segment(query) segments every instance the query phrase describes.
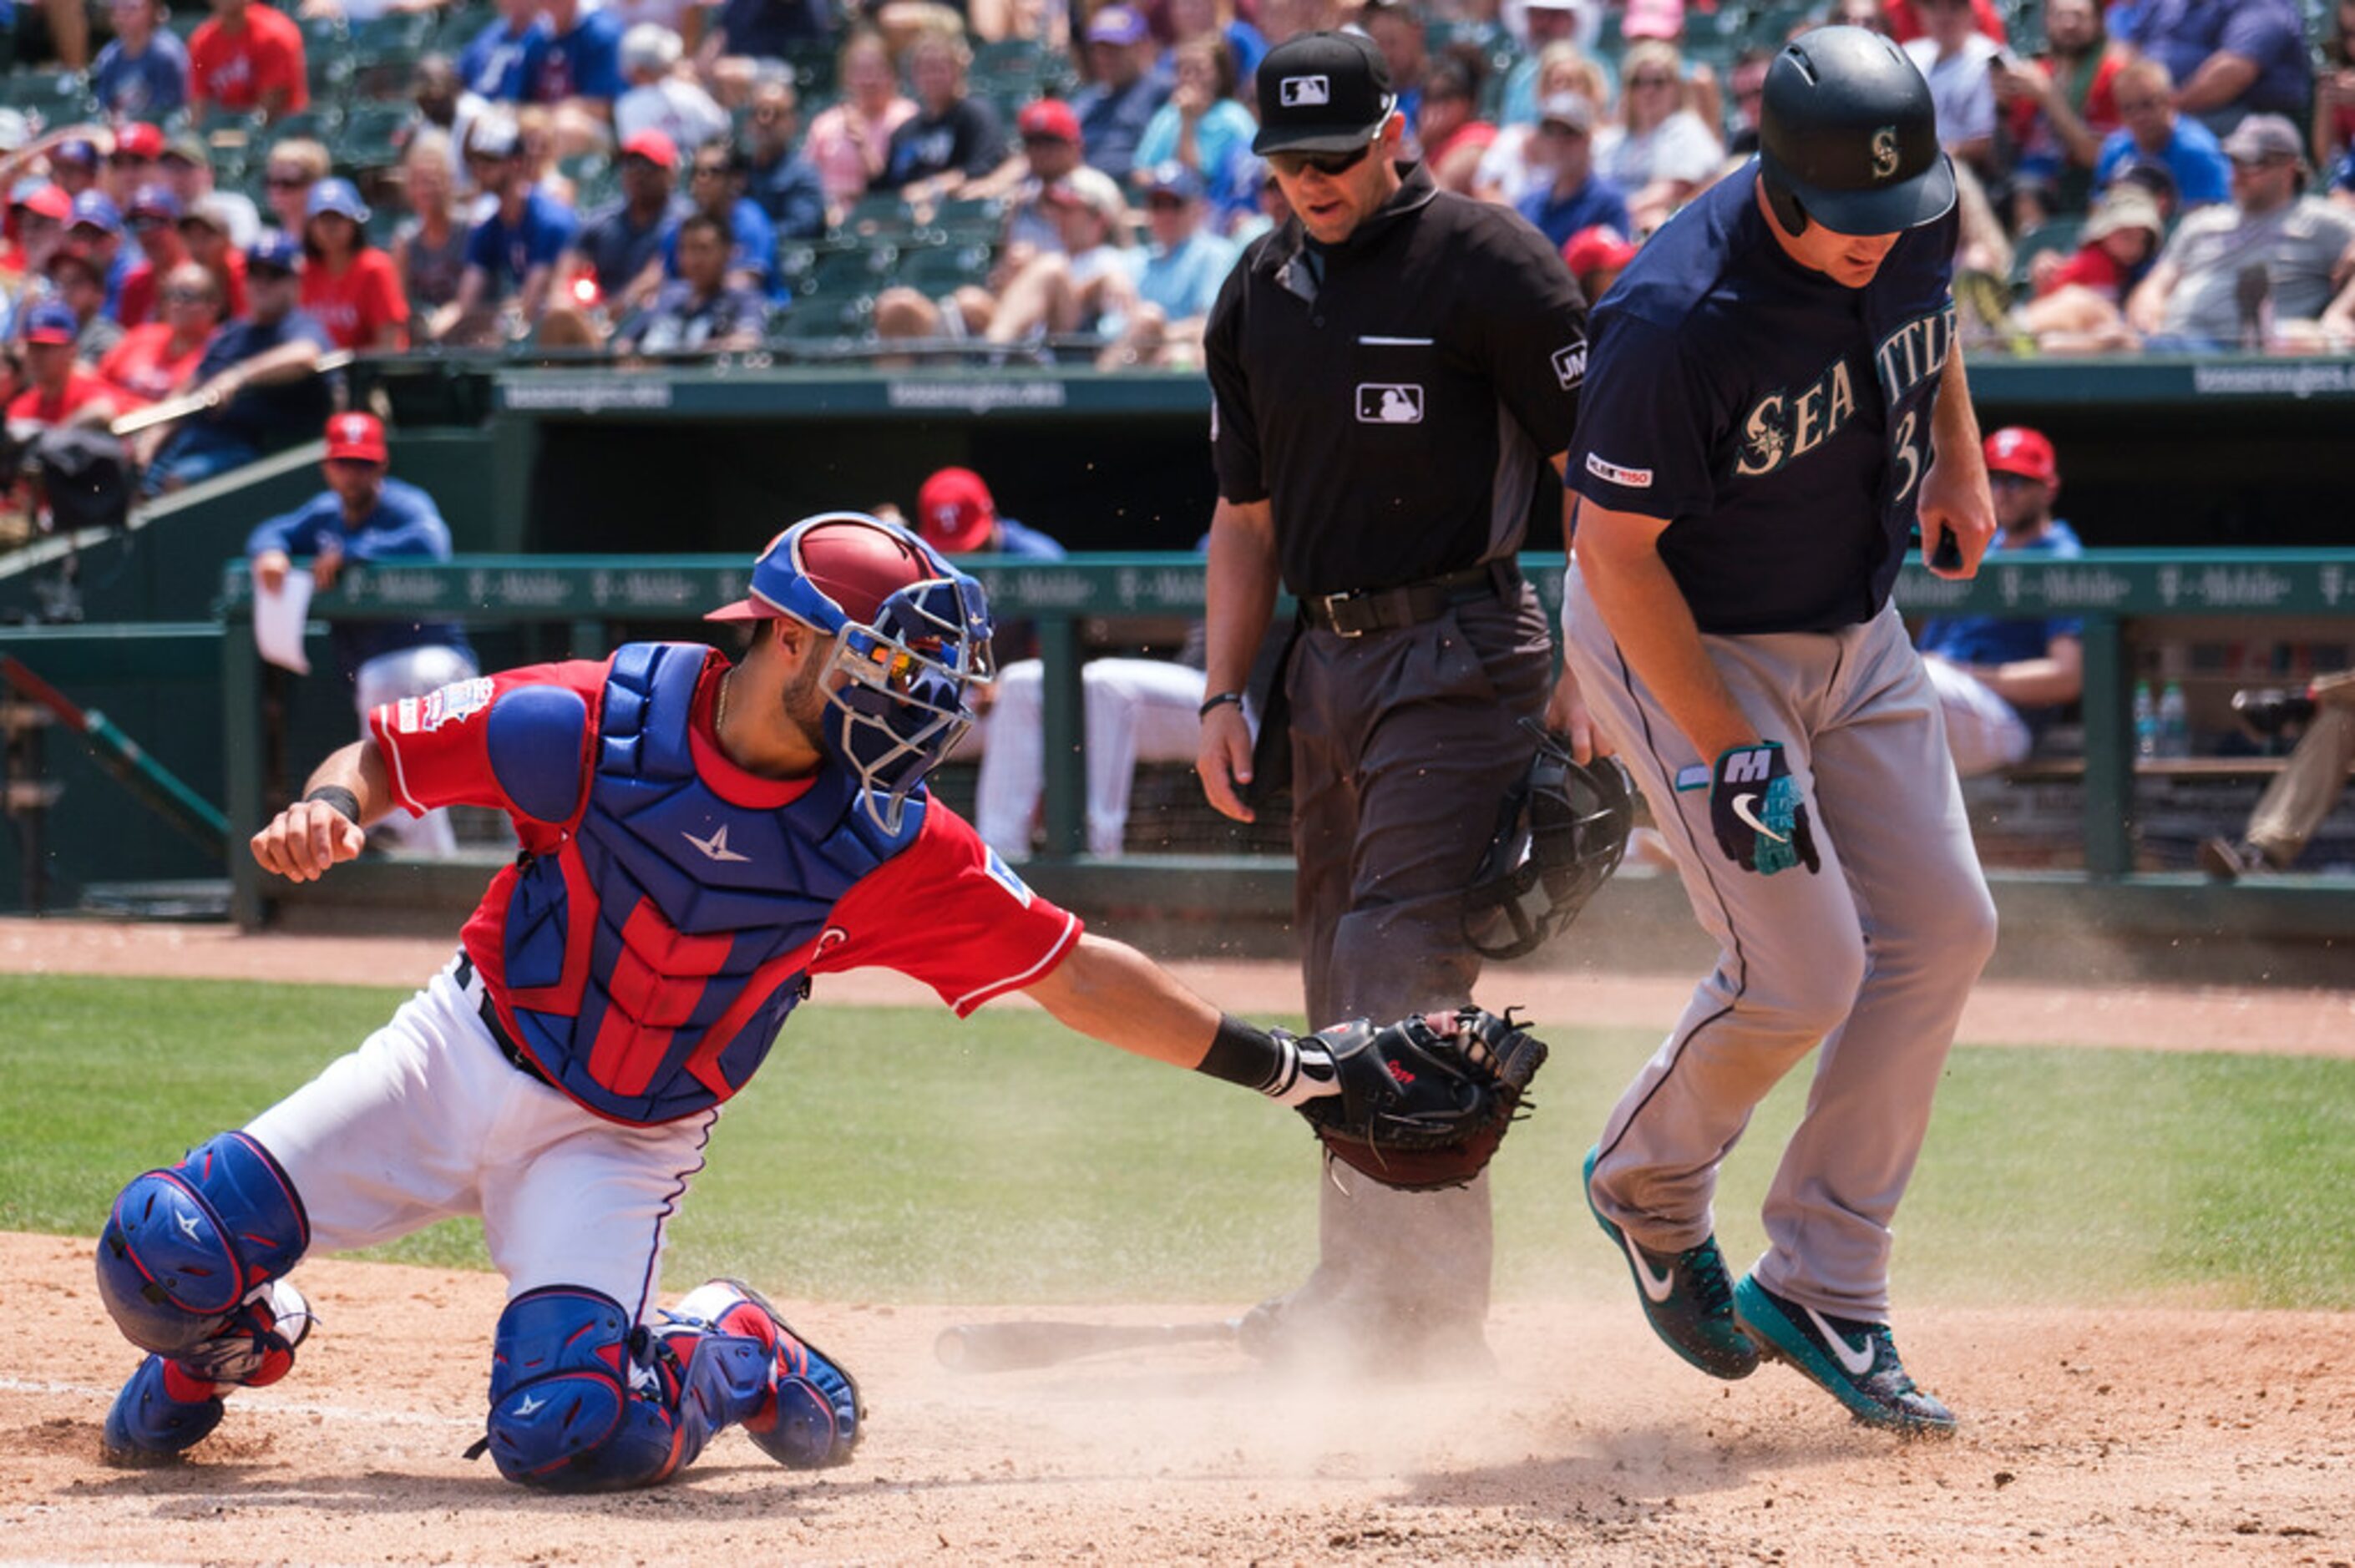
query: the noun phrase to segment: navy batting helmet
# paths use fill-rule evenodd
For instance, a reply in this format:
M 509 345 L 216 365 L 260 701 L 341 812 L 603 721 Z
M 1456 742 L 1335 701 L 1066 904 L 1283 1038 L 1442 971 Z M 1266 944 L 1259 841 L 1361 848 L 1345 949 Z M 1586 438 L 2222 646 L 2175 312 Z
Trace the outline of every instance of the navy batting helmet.
M 1464 916 L 1466 939 L 1484 957 L 1503 959 L 1523 957 L 1565 928 L 1619 865 L 1633 823 L 1633 792 L 1625 771 L 1614 758 L 1601 756 L 1582 766 L 1560 739 L 1529 720 L 1523 723 L 1538 738 L 1538 751 L 1529 772 L 1502 802 L 1497 828 L 1465 895 Z
M 1785 230 L 1796 236 L 1812 220 L 1837 233 L 1854 236 L 1889 235 L 1930 223 L 1946 215 L 1955 201 L 1955 176 L 1938 140 L 1934 105 L 1927 81 L 1901 48 L 1883 35 L 1856 26 L 1827 26 L 1800 35 L 1775 57 L 1764 82 L 1760 122 L 1760 165 L 1770 204 Z

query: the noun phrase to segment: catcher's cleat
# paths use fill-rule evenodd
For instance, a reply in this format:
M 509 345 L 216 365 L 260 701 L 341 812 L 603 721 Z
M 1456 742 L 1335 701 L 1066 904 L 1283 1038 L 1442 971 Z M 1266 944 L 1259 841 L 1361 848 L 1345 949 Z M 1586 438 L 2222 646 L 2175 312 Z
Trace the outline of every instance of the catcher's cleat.
M 148 1354 L 119 1393 L 106 1415 L 101 1435 L 101 1457 L 112 1466 L 135 1467 L 173 1463 L 218 1426 L 226 1408 L 214 1383 L 194 1378 L 178 1365 L 158 1354 Z
M 1858 1423 L 1911 1436 L 1945 1436 L 1955 1433 L 1956 1418 L 1942 1402 L 1917 1386 L 1902 1366 L 1888 1324 L 1828 1316 L 1778 1295 L 1747 1276 L 1734 1288 L 1734 1311 L 1764 1354 L 1787 1363 L 1838 1398 Z
M 819 1468 L 847 1463 L 863 1430 L 864 1411 L 855 1381 L 838 1364 L 796 1334 L 758 1291 L 740 1280 L 715 1279 L 689 1293 L 674 1310 L 679 1316 L 704 1319 L 718 1332 L 755 1340 L 772 1351 L 771 1393 L 741 1424 L 752 1441 L 777 1461 L 792 1468 Z
M 1590 1150 L 1583 1164 L 1583 1188 L 1593 1218 L 1626 1257 L 1646 1319 L 1657 1337 L 1688 1363 L 1715 1377 L 1733 1382 L 1750 1376 L 1759 1363 L 1759 1349 L 1735 1321 L 1732 1301 L 1732 1285 L 1713 1235 L 1679 1254 L 1657 1253 L 1642 1245 L 1603 1214 L 1593 1197 L 1593 1180 L 1600 1148 Z

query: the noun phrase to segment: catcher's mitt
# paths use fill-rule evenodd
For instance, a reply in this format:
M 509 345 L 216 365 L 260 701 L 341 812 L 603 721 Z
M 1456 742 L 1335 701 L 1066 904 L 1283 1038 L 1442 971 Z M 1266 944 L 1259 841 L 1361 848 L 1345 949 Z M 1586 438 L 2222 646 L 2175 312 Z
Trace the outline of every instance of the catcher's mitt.
M 1547 1045 L 1505 1017 L 1468 1006 L 1455 1012 L 1412 1016 L 1380 1028 L 1361 1020 L 1319 1032 L 1336 1064 L 1339 1091 L 1299 1107 L 1331 1156 L 1391 1187 L 1424 1191 L 1464 1185 L 1484 1170 L 1522 1104 L 1524 1090 L 1547 1056 Z

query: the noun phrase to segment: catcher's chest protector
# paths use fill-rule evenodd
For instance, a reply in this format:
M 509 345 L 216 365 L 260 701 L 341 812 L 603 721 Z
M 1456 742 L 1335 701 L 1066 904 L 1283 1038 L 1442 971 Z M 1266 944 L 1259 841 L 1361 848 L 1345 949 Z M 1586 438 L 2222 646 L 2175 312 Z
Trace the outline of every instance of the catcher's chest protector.
M 503 938 L 506 978 L 521 1043 L 563 1089 L 602 1115 L 634 1124 L 672 1120 L 725 1100 L 752 1076 L 801 994 L 800 982 L 837 900 L 858 881 L 917 839 L 926 801 L 915 797 L 896 834 L 885 834 L 857 804 L 854 783 L 841 768 L 826 766 L 799 797 L 780 809 L 737 806 L 716 792 L 698 772 L 688 718 L 708 651 L 698 645 L 634 644 L 616 654 L 601 699 L 589 799 L 575 832 L 559 850 L 523 867 L 507 908 Z

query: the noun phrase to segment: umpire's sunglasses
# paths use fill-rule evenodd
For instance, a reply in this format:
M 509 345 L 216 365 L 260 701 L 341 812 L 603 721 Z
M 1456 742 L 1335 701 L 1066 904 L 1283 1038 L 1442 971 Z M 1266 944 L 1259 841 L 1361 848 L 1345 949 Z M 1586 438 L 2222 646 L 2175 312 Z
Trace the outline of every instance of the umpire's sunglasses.
M 1350 152 L 1333 154 L 1317 154 L 1280 151 L 1266 154 L 1266 160 L 1271 167 L 1288 177 L 1296 178 L 1312 170 L 1327 177 L 1338 176 L 1356 167 L 1367 158 L 1375 143 L 1370 140 Z

